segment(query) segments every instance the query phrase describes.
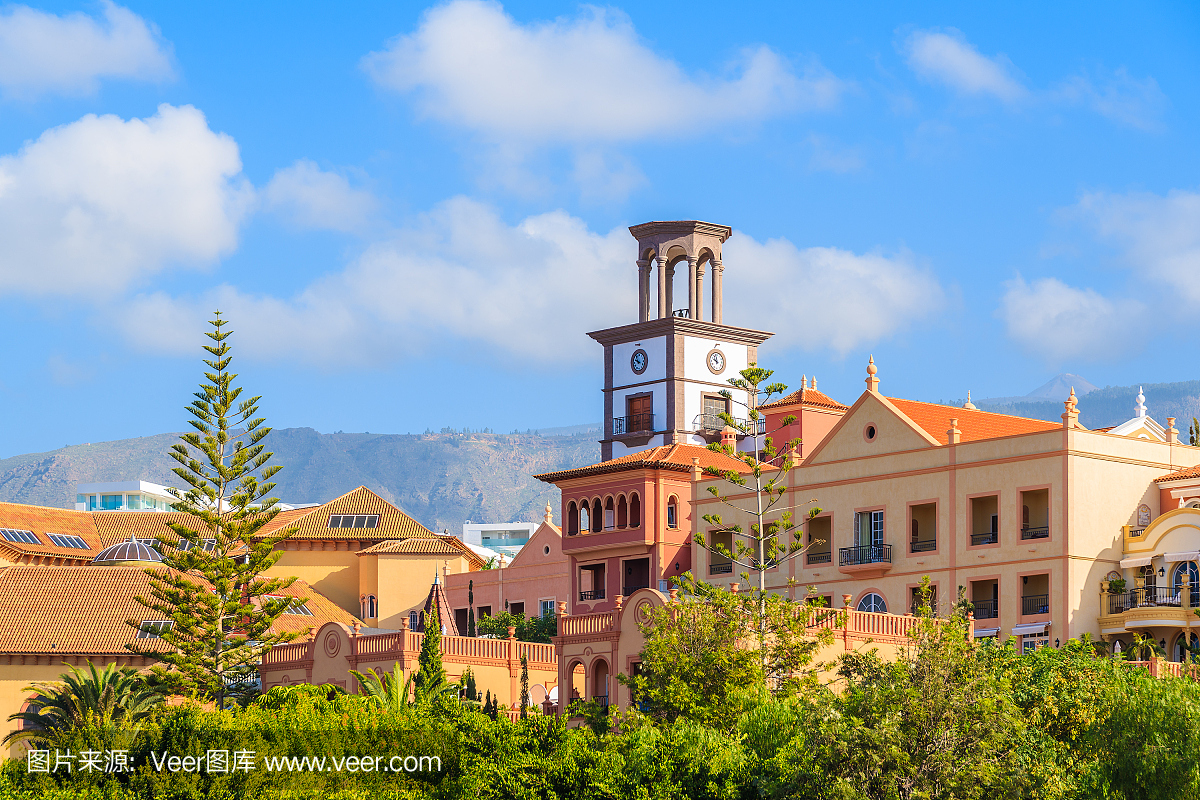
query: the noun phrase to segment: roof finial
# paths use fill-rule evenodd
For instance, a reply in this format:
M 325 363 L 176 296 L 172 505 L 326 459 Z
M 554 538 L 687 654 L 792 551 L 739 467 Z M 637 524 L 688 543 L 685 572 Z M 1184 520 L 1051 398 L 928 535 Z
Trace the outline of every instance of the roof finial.
M 971 393 L 968 389 L 968 395 L 966 403 L 962 407 L 963 409 L 972 410 L 978 410 L 976 406 L 971 402 Z
M 807 383 L 807 377 L 806 375 L 802 375 L 802 389 L 804 389 L 808 388 Z
M 876 377 L 878 370 L 871 354 L 867 368 L 867 372 L 868 376 L 865 381 L 869 392 L 877 392 L 879 381 Z
M 551 504 L 547 502 L 545 510 L 545 524 L 552 524 L 553 520 L 553 514 Z
M 1145 402 L 1145 397 L 1143 391 L 1143 387 L 1139 385 L 1139 392 L 1136 398 L 1135 415 L 1138 418 L 1143 418 L 1147 416 Z
M 811 389 L 816 390 L 817 388 L 817 380 L 814 375 L 811 380 Z

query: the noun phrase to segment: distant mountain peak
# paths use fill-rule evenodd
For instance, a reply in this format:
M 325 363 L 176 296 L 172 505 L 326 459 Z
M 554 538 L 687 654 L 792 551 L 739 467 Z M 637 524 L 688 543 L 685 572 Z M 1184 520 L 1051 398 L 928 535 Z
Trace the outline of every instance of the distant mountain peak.
M 1026 397 L 1034 398 L 1063 399 L 1070 393 L 1071 388 L 1074 388 L 1076 395 L 1081 397 L 1099 388 L 1080 376 L 1072 373 L 1061 373 L 1049 381 L 1026 395 Z

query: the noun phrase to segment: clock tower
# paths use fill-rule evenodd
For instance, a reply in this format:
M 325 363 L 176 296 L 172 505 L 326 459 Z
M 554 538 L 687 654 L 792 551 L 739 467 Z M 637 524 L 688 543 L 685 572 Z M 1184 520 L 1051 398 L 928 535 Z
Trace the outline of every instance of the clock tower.
M 757 359 L 757 347 L 773 334 L 723 323 L 721 246 L 732 234 L 730 227 L 697 221 L 648 222 L 629 228 L 638 245 L 639 316 L 636 323 L 589 333 L 604 349 L 604 437 L 601 441 L 603 461 L 659 446 L 680 443 L 700 445 L 719 440 L 724 423 L 718 415 L 726 411 L 736 418 L 747 417 L 748 393 L 729 387 L 728 380 Z M 675 272 L 687 270 L 687 306 L 676 309 L 673 288 Z M 705 274 L 710 274 L 710 302 L 705 305 Z M 720 396 L 721 390 L 733 391 L 733 402 Z

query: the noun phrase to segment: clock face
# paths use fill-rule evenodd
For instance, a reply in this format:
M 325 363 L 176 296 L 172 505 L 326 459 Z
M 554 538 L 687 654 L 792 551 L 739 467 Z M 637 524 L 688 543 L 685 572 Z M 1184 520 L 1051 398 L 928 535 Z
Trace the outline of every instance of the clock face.
M 726 365 L 725 356 L 721 351 L 714 349 L 707 355 L 707 365 L 711 372 L 718 374 L 724 371 Z
M 648 362 L 648 356 L 644 350 L 639 349 L 635 351 L 631 358 L 631 367 L 634 372 L 639 375 L 645 372 Z

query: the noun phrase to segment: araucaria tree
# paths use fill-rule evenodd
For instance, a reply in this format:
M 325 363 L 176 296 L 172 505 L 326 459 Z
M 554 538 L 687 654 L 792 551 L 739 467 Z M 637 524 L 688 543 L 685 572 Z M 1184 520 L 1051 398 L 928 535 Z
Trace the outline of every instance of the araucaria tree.
M 219 708 L 253 682 L 257 663 L 272 646 L 294 640 L 300 633 L 272 631 L 273 623 L 290 608 L 300 606 L 305 600 L 278 594 L 296 579 L 263 576 L 281 555 L 275 546 L 294 532 L 294 528 L 262 533 L 280 511 L 277 499 L 269 496 L 276 484 L 270 480 L 282 467 L 267 465 L 273 454 L 262 443 L 271 430 L 257 414 L 260 396 L 242 398 L 231 364 L 228 323 L 217 311 L 208 335 L 205 378 L 187 409 L 194 432 L 184 433 L 169 455 L 180 464 L 172 471 L 190 487 L 186 491 L 172 490 L 174 509 L 187 515 L 168 522 L 173 535 L 158 537 L 157 545 L 165 569 L 151 568 L 150 596 L 136 599 L 159 619 L 172 623 L 157 633 L 167 649 L 144 646 L 146 638 L 126 647 L 168 666 L 165 674 L 179 691 L 214 700 Z M 138 627 L 143 623 L 129 619 L 129 624 Z
M 795 507 L 780 506 L 787 494 L 787 482 L 798 440 L 786 441 L 777 446 L 773 435 L 795 423 L 795 416 L 785 416 L 774 431 L 768 431 L 760 406 L 788 389 L 782 382 L 767 383 L 774 372 L 752 363 L 727 383 L 745 392 L 749 402 L 741 404 L 730 390 L 720 392 L 727 400 L 745 407 L 746 419 L 739 419 L 727 412 L 720 415 L 725 424 L 754 446 L 743 451 L 728 443 L 711 443 L 708 448 L 738 463 L 727 468 L 706 467 L 705 475 L 721 479 L 733 488 L 727 494 L 716 485 L 708 487 L 709 493 L 735 513 L 738 519 L 750 519 L 749 528 L 735 520 L 727 525 L 722 514 L 710 513 L 702 518 L 721 533 L 731 533 L 731 546 L 697 532 L 694 537 L 698 545 L 742 568 L 740 575 L 750 588 L 744 604 L 764 678 L 771 689 L 779 692 L 793 683 L 801 668 L 808 664 L 818 642 L 804 634 L 816 612 L 809 602 L 798 603 L 766 590 L 766 572 L 804 553 L 803 528 L 793 522 Z M 821 511 L 808 501 L 805 523 Z M 736 502 L 729 494 L 738 494 Z

